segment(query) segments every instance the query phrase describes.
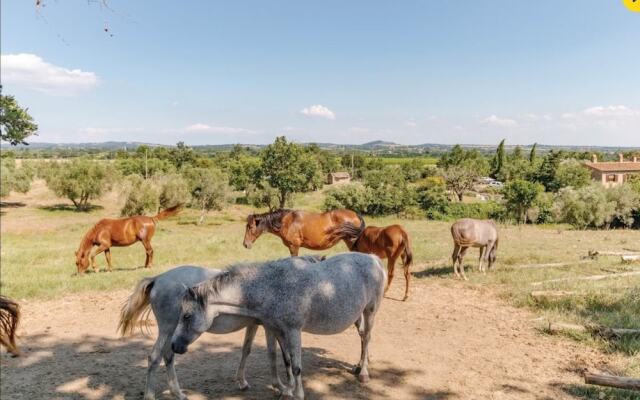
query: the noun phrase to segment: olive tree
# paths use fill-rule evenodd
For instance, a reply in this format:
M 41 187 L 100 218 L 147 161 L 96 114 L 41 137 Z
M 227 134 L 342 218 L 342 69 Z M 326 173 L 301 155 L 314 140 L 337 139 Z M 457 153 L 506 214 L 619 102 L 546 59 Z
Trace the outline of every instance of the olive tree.
M 227 200 L 229 192 L 228 178 L 221 170 L 214 168 L 206 168 L 192 167 L 186 169 L 184 173 L 189 183 L 192 199 L 192 206 L 199 208 L 201 213 L 198 224 L 202 224 L 208 211 L 213 210 L 221 210 Z
M 51 171 L 47 174 L 45 178 L 48 188 L 54 192 L 57 196 L 69 199 L 74 205 L 78 211 L 83 211 L 88 209 L 90 205 L 89 200 L 96 199 L 111 188 L 113 177 L 110 166 L 102 162 L 83 159 L 77 159 L 72 161 L 51 164 Z

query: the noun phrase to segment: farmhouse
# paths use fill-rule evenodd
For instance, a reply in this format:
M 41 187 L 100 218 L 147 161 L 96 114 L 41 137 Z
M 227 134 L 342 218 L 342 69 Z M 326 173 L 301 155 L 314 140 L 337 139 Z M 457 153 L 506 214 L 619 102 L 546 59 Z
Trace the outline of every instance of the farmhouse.
M 592 179 L 608 187 L 615 186 L 627 181 L 632 174 L 640 174 L 640 162 L 638 161 L 638 157 L 633 156 L 632 160 L 626 161 L 623 155 L 619 153 L 619 161 L 615 162 L 599 162 L 596 155 L 592 155 L 592 162 L 585 162 L 584 165 L 590 170 Z
M 328 176 L 327 182 L 328 184 L 349 183 L 351 179 L 351 175 L 347 172 L 335 172 L 333 173 L 329 173 Z

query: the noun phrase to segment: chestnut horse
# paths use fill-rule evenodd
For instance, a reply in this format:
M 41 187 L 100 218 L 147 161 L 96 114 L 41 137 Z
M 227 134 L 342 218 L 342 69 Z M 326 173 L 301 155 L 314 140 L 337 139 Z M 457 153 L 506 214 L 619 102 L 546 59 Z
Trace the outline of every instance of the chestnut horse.
M 285 246 L 289 249 L 291 256 L 298 256 L 299 248 L 302 247 L 314 250 L 324 250 L 332 247 L 339 241 L 345 239 L 339 235 L 329 233 L 334 231 L 338 227 L 348 222 L 356 226 L 364 226 L 364 222 L 359 215 L 350 210 L 342 209 L 329 211 L 322 213 L 315 213 L 296 210 L 282 209 L 261 214 L 252 214 L 248 216 L 243 244 L 248 250 L 263 232 L 268 232 L 280 237 Z
M 159 220 L 175 215 L 180 211 L 182 204 L 174 206 L 161 211 L 153 217 L 145 216 L 136 216 L 119 219 L 102 219 L 89 230 L 83 238 L 78 249 L 75 253 L 77 270 L 79 274 L 84 273 L 88 267 L 90 258 L 94 272 L 99 272 L 95 262 L 95 257 L 104 251 L 108 266 L 108 272 L 112 271 L 110 247 L 114 246 L 121 247 L 130 246 L 138 241 L 142 242 L 146 252 L 145 268 L 151 268 L 153 257 L 153 249 L 151 245 L 151 240 L 155 232 L 156 225 Z M 95 253 L 91 254 L 93 246 L 99 246 Z
M 388 281 L 385 290 L 385 295 L 391 284 L 394 274 L 395 264 L 398 258 L 402 258 L 405 280 L 405 294 L 403 300 L 404 301 L 408 298 L 410 277 L 409 269 L 412 263 L 413 258 L 408 235 L 402 226 L 398 225 L 392 225 L 384 227 L 367 226 L 363 229 L 351 223 L 346 223 L 334 229 L 330 234 L 343 239 L 351 251 L 374 254 L 382 259 L 387 258 Z
M 16 357 L 20 356 L 20 352 L 15 342 L 16 332 L 20 317 L 20 311 L 17 303 L 6 297 L 0 295 L 0 344 L 6 347 L 9 353 Z

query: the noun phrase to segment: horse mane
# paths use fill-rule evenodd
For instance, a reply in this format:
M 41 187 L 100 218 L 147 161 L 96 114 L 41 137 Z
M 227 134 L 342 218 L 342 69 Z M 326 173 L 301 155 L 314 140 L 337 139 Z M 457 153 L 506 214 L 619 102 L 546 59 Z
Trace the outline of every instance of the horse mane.
M 288 209 L 280 209 L 268 212 L 260 214 L 253 214 L 249 217 L 260 219 L 260 224 L 264 224 L 264 225 L 268 230 L 278 232 L 282 227 L 282 221 L 283 217 L 296 211 Z
M 95 224 L 86 232 L 81 241 L 79 251 L 81 251 L 87 247 L 91 247 L 86 243 L 93 240 L 93 236 L 97 230 L 100 223 L 100 220 L 99 222 Z

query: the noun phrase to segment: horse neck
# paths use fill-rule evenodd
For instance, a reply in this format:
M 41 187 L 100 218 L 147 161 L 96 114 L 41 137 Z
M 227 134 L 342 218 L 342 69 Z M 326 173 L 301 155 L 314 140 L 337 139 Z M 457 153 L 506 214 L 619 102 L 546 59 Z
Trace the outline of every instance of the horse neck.
M 82 252 L 86 252 L 90 250 L 93 245 L 93 243 L 95 235 L 96 227 L 94 226 L 85 234 L 80 244 L 79 251 Z

